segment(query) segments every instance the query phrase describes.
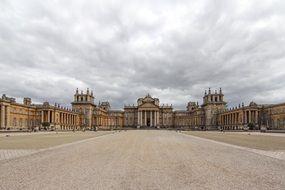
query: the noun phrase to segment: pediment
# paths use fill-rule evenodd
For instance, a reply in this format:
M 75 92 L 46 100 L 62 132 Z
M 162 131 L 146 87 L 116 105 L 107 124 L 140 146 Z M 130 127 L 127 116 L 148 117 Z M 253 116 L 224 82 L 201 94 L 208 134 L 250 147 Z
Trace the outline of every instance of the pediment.
M 145 102 L 147 103 L 143 103 L 143 104 L 138 107 L 140 108 L 157 108 L 157 105 L 153 104 L 155 103 Z
M 154 102 L 154 99 L 150 97 L 145 97 L 143 100 L 143 102 L 147 102 L 145 103 L 150 102 Z

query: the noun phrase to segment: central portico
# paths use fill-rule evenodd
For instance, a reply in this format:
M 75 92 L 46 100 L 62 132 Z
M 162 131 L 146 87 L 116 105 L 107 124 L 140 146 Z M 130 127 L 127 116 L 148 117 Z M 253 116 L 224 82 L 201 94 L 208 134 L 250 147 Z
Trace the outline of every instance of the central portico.
M 124 110 L 124 123 L 126 127 L 137 128 L 168 128 L 172 126 L 173 126 L 173 110 L 172 105 L 164 105 L 160 106 L 159 99 L 157 98 L 151 97 L 149 93 L 146 96 L 137 100 L 137 105 L 125 105 Z
M 159 99 L 155 98 L 153 98 L 148 94 L 143 98 L 139 98 L 137 102 L 138 106 L 137 107 L 137 126 L 138 128 L 143 127 L 159 127 Z

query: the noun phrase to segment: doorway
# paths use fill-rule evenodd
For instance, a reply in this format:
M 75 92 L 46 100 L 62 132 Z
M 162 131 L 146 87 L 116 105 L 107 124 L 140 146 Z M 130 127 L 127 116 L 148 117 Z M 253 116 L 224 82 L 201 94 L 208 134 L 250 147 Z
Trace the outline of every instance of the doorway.
M 147 126 L 150 127 L 150 120 L 151 119 L 147 118 Z

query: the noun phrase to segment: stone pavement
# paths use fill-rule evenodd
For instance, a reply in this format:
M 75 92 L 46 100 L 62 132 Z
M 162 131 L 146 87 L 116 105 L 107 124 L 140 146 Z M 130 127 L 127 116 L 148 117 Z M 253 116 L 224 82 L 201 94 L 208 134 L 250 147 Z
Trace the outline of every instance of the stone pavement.
M 265 189 L 285 189 L 285 161 L 242 149 L 217 143 L 183 134 L 172 131 L 152 130 L 139 130 L 135 131 L 124 131 L 109 135 L 107 135 L 70 145 L 48 150 L 14 159 L 0 161 L 0 189 L 137 189 L 164 189 L 168 190 L 177 189 L 227 189 L 256 189 L 260 190 Z
M 5 160 L 19 157 L 31 154 L 37 152 L 37 150 L 21 149 L 0 149 L 0 161 L 3 160 Z

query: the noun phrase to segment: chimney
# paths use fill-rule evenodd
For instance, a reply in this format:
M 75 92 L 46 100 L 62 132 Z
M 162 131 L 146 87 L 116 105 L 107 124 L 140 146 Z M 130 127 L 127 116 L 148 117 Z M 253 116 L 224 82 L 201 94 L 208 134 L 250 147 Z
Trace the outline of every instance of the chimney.
M 31 98 L 25 97 L 23 100 L 24 105 L 31 105 Z

